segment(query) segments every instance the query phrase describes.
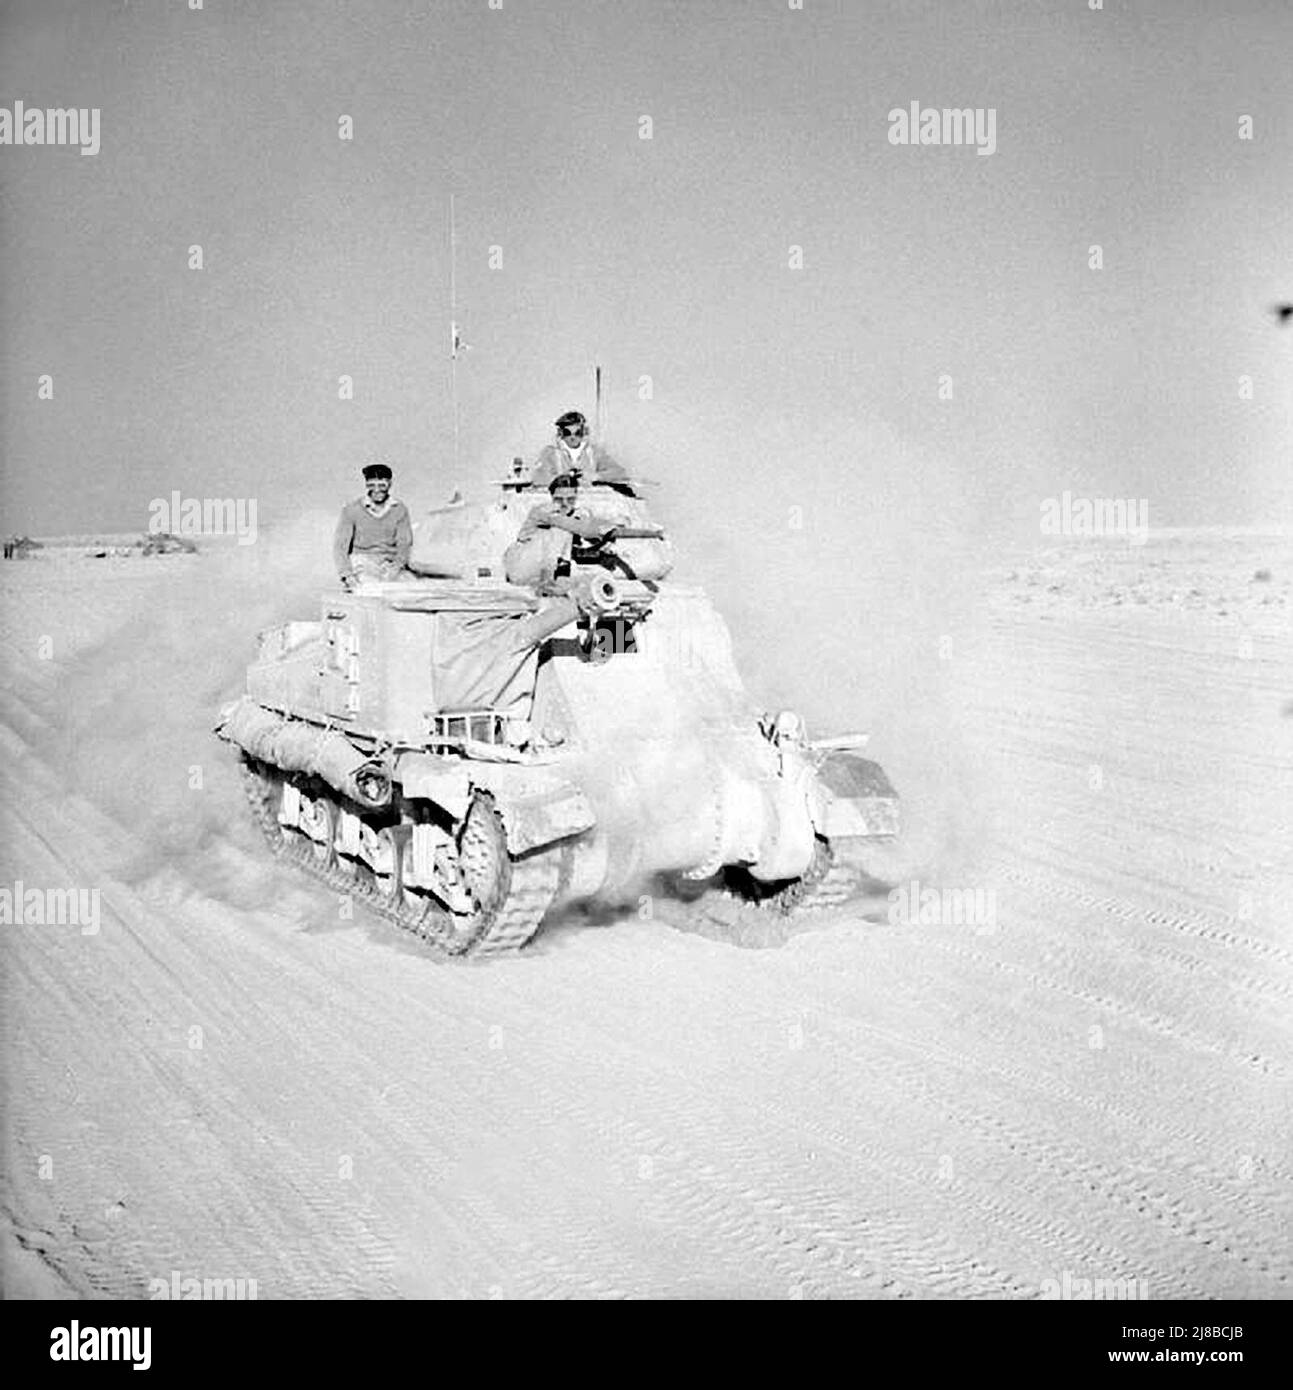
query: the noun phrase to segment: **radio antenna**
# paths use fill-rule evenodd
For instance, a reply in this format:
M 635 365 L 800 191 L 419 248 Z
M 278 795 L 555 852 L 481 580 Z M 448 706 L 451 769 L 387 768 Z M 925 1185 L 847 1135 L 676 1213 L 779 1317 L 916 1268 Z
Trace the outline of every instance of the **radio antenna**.
M 454 477 L 456 484 L 460 479 L 460 429 L 457 381 L 457 361 L 462 347 L 457 319 L 456 280 L 456 238 L 455 199 L 451 192 L 450 199 L 450 287 L 451 309 L 451 388 L 453 419 Z

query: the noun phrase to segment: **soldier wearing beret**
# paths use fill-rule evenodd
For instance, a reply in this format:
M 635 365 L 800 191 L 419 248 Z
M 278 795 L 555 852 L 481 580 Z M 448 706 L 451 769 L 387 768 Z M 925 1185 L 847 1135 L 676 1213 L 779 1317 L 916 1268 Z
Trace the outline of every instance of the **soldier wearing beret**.
M 371 463 L 362 469 L 366 494 L 343 507 L 334 538 L 334 558 L 342 586 L 349 591 L 364 580 L 388 581 L 398 579 L 406 567 L 412 546 L 412 529 L 408 510 L 404 503 L 390 496 L 392 472 L 384 463 Z

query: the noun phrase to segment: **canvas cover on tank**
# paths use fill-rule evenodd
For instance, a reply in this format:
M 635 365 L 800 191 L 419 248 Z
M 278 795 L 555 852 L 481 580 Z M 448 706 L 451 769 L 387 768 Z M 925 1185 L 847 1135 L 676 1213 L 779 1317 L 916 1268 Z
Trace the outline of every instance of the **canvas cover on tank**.
M 431 652 L 434 699 L 438 712 L 493 710 L 521 719 L 529 718 L 533 699 L 540 647 L 544 639 L 572 622 L 578 614 L 574 602 L 554 599 L 537 612 L 503 613 L 437 612 Z

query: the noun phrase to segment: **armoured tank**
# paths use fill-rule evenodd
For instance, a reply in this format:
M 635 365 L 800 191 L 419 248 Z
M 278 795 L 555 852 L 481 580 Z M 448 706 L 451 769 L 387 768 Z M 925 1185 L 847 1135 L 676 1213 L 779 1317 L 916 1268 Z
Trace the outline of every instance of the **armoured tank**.
M 774 911 L 800 911 L 842 901 L 850 892 L 849 851 L 898 833 L 899 801 L 881 767 L 859 755 L 865 735 L 811 741 L 796 714 L 765 712 L 747 693 L 734 664 L 729 630 L 701 588 L 672 582 L 673 548 L 632 483 L 581 482 L 570 523 L 522 526 L 537 506 L 545 519 L 553 510 L 518 460 L 488 502 L 441 507 L 417 525 L 409 572 L 394 582 L 369 582 L 323 594 L 317 620 L 289 622 L 262 633 L 242 698 L 224 710 L 215 732 L 238 749 L 251 806 L 272 848 L 339 890 L 351 892 L 443 954 L 475 956 L 515 951 L 531 939 L 548 913 L 567 904 L 634 901 L 643 892 L 721 882 Z

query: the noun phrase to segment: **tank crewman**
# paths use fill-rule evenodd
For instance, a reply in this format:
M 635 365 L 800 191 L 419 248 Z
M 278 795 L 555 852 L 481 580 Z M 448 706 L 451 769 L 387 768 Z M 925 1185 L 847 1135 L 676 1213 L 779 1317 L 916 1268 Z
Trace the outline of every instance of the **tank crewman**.
M 626 488 L 631 486 L 627 472 L 600 447 L 589 440 L 587 421 L 582 413 L 572 410 L 561 415 L 555 422 L 556 438 L 540 452 L 531 475 L 531 487 L 549 487 L 555 478 L 563 474 L 572 474 L 589 482 L 602 482 Z
M 555 476 L 548 485 L 551 501 L 534 506 L 522 524 L 507 559 L 507 571 L 512 582 L 532 584 L 542 592 L 560 592 L 565 586 L 560 582 L 569 577 L 572 546 L 577 539 L 594 546 L 612 540 L 616 533 L 615 528 L 592 518 L 586 509 L 577 505 L 579 480 L 572 472 Z
M 394 580 L 405 570 L 412 546 L 412 529 L 408 510 L 404 503 L 390 496 L 392 470 L 384 463 L 372 463 L 362 468 L 366 495 L 347 504 L 342 510 L 334 538 L 334 558 L 342 586 L 348 590 L 363 580 Z

